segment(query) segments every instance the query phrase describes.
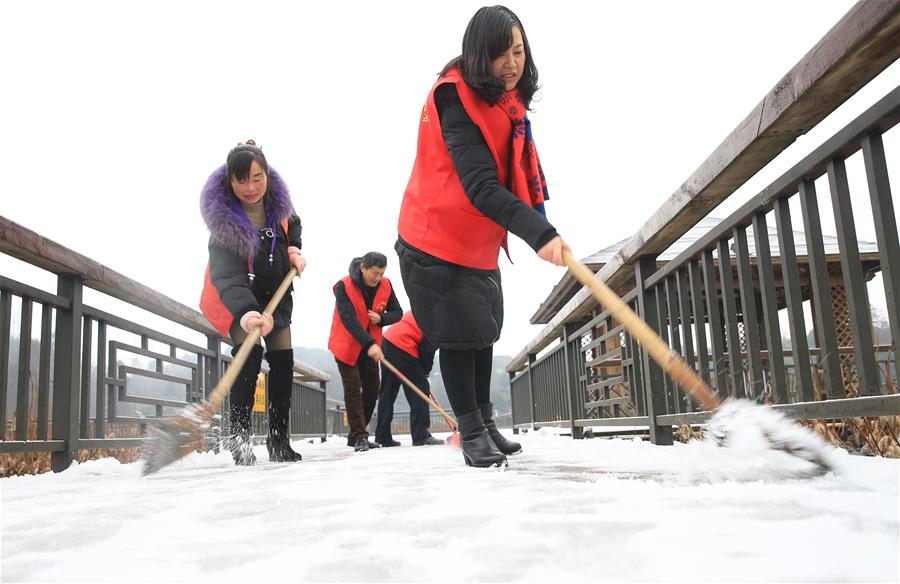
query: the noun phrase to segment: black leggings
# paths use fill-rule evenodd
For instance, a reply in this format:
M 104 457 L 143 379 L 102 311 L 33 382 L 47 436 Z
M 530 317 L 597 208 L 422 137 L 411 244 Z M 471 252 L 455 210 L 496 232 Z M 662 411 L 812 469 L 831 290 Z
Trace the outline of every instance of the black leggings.
M 453 412 L 458 416 L 470 413 L 482 405 L 490 402 L 490 389 L 493 364 L 493 345 L 482 349 L 456 350 L 439 349 L 441 373 L 445 387 Z

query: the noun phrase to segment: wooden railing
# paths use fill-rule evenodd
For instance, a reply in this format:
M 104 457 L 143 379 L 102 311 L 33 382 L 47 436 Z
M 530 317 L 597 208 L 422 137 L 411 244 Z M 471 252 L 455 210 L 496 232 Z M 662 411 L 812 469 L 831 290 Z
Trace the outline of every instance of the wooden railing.
M 771 403 L 801 418 L 900 414 L 900 396 L 896 395 L 896 348 L 900 335 L 900 248 L 890 184 L 888 158 L 881 139 L 900 119 L 900 87 L 888 94 L 672 260 L 660 264 L 657 257 L 788 146 L 900 57 L 900 2 L 860 1 L 775 87 L 707 160 L 595 276 L 610 286 L 702 376 L 721 397 L 745 397 Z M 544 330 L 514 357 L 507 367 L 511 377 L 514 427 L 566 426 L 577 438 L 587 426 L 647 426 L 655 443 L 672 443 L 672 425 L 701 422 L 707 418 L 594 300 L 584 288 L 550 319 Z M 875 249 L 859 250 L 845 161 L 861 150 L 871 206 L 871 219 L 876 235 Z M 884 283 L 891 342 L 876 348 L 866 282 L 879 272 Z M 826 177 L 835 224 L 828 225 L 821 219 L 815 180 Z M 827 254 L 823 242 L 825 232 L 835 232 L 839 251 Z M 795 241 L 794 225 L 803 224 L 803 241 Z M 809 324 L 815 328 L 814 347 L 806 341 Z M 791 339 L 791 352 L 783 351 L 782 337 Z M 791 212 L 792 200 L 800 208 L 799 218 Z M 781 315 L 786 313 L 789 326 L 782 331 Z M 813 315 L 813 323 L 805 322 L 805 309 Z
M 64 470 L 84 449 L 138 448 L 142 445 L 141 428 L 185 405 L 203 400 L 212 390 L 230 359 L 224 352 L 230 341 L 220 336 L 198 312 L 7 219 L 0 216 L 0 252 L 57 275 L 56 291 L 42 290 L 0 274 L 0 428 L 5 429 L 0 440 L 0 453 L 51 452 L 51 469 Z M 295 360 L 290 429 L 293 436 L 326 436 L 325 383 L 330 376 L 304 363 Z M 129 310 L 136 315 L 145 311 L 162 318 L 165 328 L 180 332 L 169 334 L 134 321 L 136 317 L 113 314 L 82 302 L 84 289 L 90 288 L 143 311 Z M 253 427 L 263 434 L 266 430 L 267 420 L 263 414 Z M 10 372 L 10 355 L 15 357 L 16 368 Z M 17 315 L 17 335 L 10 329 Z

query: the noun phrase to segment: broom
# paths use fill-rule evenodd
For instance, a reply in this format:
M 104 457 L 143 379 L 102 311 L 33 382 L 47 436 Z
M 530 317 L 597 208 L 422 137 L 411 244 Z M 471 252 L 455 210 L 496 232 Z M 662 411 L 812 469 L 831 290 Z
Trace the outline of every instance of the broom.
M 616 294 L 602 281 L 596 278 L 591 270 L 574 258 L 569 250 L 563 250 L 562 255 L 565 264 L 579 282 L 588 287 L 598 302 L 602 304 L 640 344 L 647 352 L 680 387 L 707 410 L 715 413 L 708 425 L 713 440 L 720 445 L 727 446 L 730 434 L 752 425 L 772 448 L 801 458 L 816 465 L 821 472 L 831 470 L 832 466 L 827 460 L 828 455 L 821 440 L 814 434 L 793 424 L 781 414 L 772 409 L 758 406 L 747 400 L 730 400 L 723 403 L 679 354 L 674 351 Z
M 460 437 L 457 424 L 436 401 L 430 398 L 392 364 L 386 358 L 382 357 L 381 362 L 396 375 L 403 382 L 440 413 L 445 420 L 452 433 L 447 443 L 456 448 L 460 448 Z
M 144 476 L 155 472 L 190 453 L 201 449 L 204 443 L 204 435 L 214 414 L 218 410 L 253 348 L 261 337 L 262 326 L 253 329 L 241 346 L 231 363 L 205 403 L 190 404 L 171 417 L 161 421 L 149 429 L 147 441 L 142 449 L 141 457 L 144 463 L 142 471 Z M 271 315 L 280 302 L 297 273 L 297 269 L 292 267 L 264 309 L 264 313 Z

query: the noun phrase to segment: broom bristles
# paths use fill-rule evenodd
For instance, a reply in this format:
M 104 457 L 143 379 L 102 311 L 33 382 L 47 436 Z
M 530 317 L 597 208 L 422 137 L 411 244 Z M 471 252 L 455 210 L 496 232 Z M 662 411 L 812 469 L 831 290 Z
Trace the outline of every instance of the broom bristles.
M 153 426 L 149 430 L 149 435 L 140 455 L 143 461 L 142 475 L 146 476 L 153 473 L 195 451 L 201 449 L 203 442 L 203 436 L 210 423 L 203 417 L 206 409 L 193 405 L 185 407 L 180 413 Z
M 826 442 L 817 434 L 804 427 L 797 425 L 780 412 L 769 407 L 757 405 L 750 400 L 726 400 L 720 407 L 707 425 L 707 435 L 710 440 L 721 446 L 743 448 L 761 447 L 795 456 L 814 465 L 819 474 L 834 470 L 833 454 Z

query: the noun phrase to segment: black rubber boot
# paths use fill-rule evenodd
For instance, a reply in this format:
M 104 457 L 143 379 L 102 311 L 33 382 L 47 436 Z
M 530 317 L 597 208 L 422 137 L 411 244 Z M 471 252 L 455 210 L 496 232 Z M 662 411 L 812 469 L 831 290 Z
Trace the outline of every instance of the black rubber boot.
M 267 351 L 266 356 L 270 369 L 268 377 L 268 408 L 269 430 L 266 442 L 270 462 L 297 462 L 302 460 L 302 456 L 291 448 L 290 440 L 289 417 L 292 388 L 293 370 L 293 349 Z
M 229 447 L 236 465 L 241 466 L 251 466 L 255 464 L 256 458 L 252 451 L 251 428 L 251 412 L 258 374 L 260 370 L 263 350 L 260 345 L 254 346 L 230 390 L 230 413 L 231 435 Z M 236 344 L 231 351 L 232 355 L 236 355 L 241 346 Z
M 236 466 L 255 466 L 256 458 L 252 450 L 252 442 L 250 432 L 250 426 L 251 406 L 231 406 L 231 416 L 232 434 L 230 438 L 229 447 Z
M 506 463 L 506 456 L 498 450 L 490 436 L 482 418 L 481 411 L 478 409 L 458 417 L 458 427 L 461 438 L 461 447 L 465 462 L 470 466 L 481 467 L 498 466 Z
M 480 406 L 483 421 L 491 438 L 497 447 L 503 454 L 508 455 L 516 454 L 521 452 L 521 444 L 507 439 L 500 433 L 493 419 L 493 404 L 489 402 Z

